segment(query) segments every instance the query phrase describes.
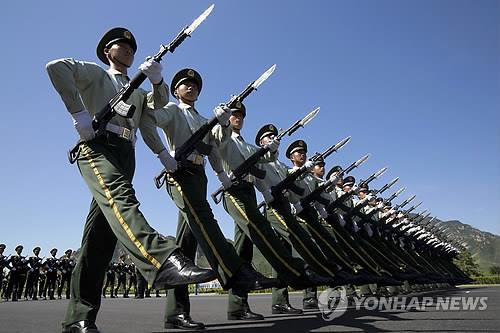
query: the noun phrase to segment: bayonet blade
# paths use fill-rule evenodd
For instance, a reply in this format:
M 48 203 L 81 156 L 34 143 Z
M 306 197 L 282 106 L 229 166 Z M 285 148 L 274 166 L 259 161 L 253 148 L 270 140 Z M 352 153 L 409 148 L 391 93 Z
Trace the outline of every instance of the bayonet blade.
M 214 4 L 213 4 L 209 7 L 197 18 L 186 28 L 184 32 L 188 35 L 192 35 L 191 34 L 211 13 L 214 7 Z
M 352 136 L 349 136 L 345 138 L 339 142 L 333 147 L 333 151 L 336 151 L 345 145 L 346 143 L 350 141 L 351 137 Z
M 416 197 L 416 195 L 414 195 L 412 196 L 405 201 L 407 203 L 408 203 L 415 199 Z
M 414 207 L 415 210 L 417 208 L 424 202 L 422 201 L 420 202 L 416 205 Z M 415 194 L 413 198 L 417 196 Z M 412 198 L 410 201 L 413 200 Z
M 257 89 L 270 75 L 272 75 L 276 67 L 276 64 L 274 64 L 256 80 L 253 82 L 252 87 L 253 89 Z
M 355 162 L 354 166 L 357 167 L 358 167 L 366 161 L 370 156 L 369 152 L 368 154 L 367 154 Z
M 402 187 L 404 188 L 399 189 L 395 194 L 396 197 L 400 195 L 400 194 L 406 190 L 406 187 Z
M 386 172 L 387 168 L 388 167 L 385 167 L 381 169 L 374 174 L 374 178 L 378 178 Z
M 388 184 L 388 188 L 392 186 L 397 182 L 399 181 L 399 177 L 396 177 L 396 178 L 389 182 Z
M 312 111 L 302 119 L 299 123 L 300 126 L 303 127 L 307 124 L 313 119 L 316 117 L 320 110 L 320 107 L 318 107 Z

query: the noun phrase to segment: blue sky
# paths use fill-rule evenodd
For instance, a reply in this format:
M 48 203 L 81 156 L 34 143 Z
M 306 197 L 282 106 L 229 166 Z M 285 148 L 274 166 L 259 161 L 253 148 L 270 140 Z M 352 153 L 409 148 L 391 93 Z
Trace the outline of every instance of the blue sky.
M 397 176 L 408 189 L 403 198 L 415 193 L 433 215 L 444 220 L 458 219 L 482 230 L 500 234 L 499 184 L 500 171 L 500 26 L 498 1 L 275 1 L 215 1 L 215 11 L 176 52 L 165 57 L 163 73 L 167 83 L 178 69 L 191 66 L 203 75 L 204 87 L 196 108 L 208 118 L 214 106 L 240 91 L 274 62 L 278 70 L 246 102 L 248 114 L 243 135 L 251 142 L 259 126 L 271 122 L 283 128 L 319 105 L 322 112 L 310 125 L 282 143 L 282 151 L 293 139 L 304 138 L 312 151 L 319 151 L 349 135 L 352 141 L 327 161 L 327 166 L 345 165 L 369 152 L 373 155 L 354 176 L 363 177 L 384 166 L 390 167 L 385 176 L 373 185 L 380 186 Z M 54 58 L 69 57 L 98 62 L 94 49 L 102 33 L 113 26 L 127 26 L 140 42 L 133 73 L 143 58 L 157 52 L 160 43 L 166 43 L 213 2 L 203 1 L 151 1 L 140 4 L 135 1 L 105 2 L 92 0 L 80 4 L 64 1 L 5 2 L 0 13 L 0 27 L 3 45 L 0 60 L 3 65 L 1 141 L 2 161 L 0 205 L 2 211 L 0 241 L 6 243 L 9 254 L 17 244 L 24 244 L 28 253 L 36 245 L 42 246 L 42 255 L 53 247 L 78 248 L 91 197 L 76 168 L 67 163 L 66 152 L 76 141 L 77 135 L 61 100 L 48 80 L 44 65 Z M 154 189 L 152 178 L 162 168 L 158 160 L 140 140 L 137 149 L 137 169 L 134 185 L 144 213 L 151 225 L 164 234 L 175 234 L 177 212 L 166 192 Z M 211 205 L 226 237 L 233 237 L 233 223 L 221 207 Z M 211 191 L 219 185 L 209 169 Z M 122 15 L 114 14 L 119 5 Z

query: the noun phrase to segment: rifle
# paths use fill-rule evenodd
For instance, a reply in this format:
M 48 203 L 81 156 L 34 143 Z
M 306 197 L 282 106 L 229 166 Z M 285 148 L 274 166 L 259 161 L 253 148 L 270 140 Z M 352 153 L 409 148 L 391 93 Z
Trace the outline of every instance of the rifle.
M 411 220 L 414 224 L 417 224 L 425 219 L 431 215 L 431 214 L 429 211 L 427 214 L 423 215 L 423 213 L 427 212 L 427 210 L 425 210 L 420 214 L 419 215 L 421 216 L 418 216 Z
M 193 133 L 189 139 L 176 149 L 174 157 L 177 161 L 181 162 L 185 161 L 190 154 L 195 150 L 196 150 L 203 155 L 209 155 L 212 147 L 203 143 L 202 140 L 218 122 L 217 117 L 214 116 L 206 123 Z M 274 64 L 256 80 L 251 82 L 239 95 L 233 96 L 224 105 L 231 109 L 240 107 L 243 100 L 247 97 L 254 91 L 274 72 L 276 65 Z M 153 179 L 158 190 L 162 187 L 165 181 L 165 178 L 168 172 L 164 169 Z
M 404 192 L 406 188 L 404 187 L 403 187 L 391 195 L 389 198 L 385 199 L 386 202 L 390 202 L 391 201 L 398 196 L 403 192 Z M 379 211 L 380 210 L 378 207 L 374 207 L 376 208 L 374 209 L 367 214 L 367 219 L 371 219 L 375 213 Z
M 368 204 L 369 198 L 370 197 L 366 197 L 359 201 L 357 205 L 352 208 L 347 214 L 351 216 L 355 214 L 357 215 L 360 214 L 362 208 Z M 373 174 L 365 181 L 362 180 L 355 191 L 357 194 L 361 188 L 361 184 L 367 184 L 375 179 L 379 178 L 388 168 L 384 168 Z M 399 180 L 399 176 L 388 183 L 384 185 L 381 189 L 372 191 L 372 195 L 375 196 L 376 194 L 384 192 Z
M 400 195 L 400 194 L 406 190 L 406 187 L 402 187 L 404 188 L 399 189 L 397 192 L 393 193 L 390 197 L 385 200 L 386 202 L 390 202 Z
M 297 179 L 308 171 L 304 164 L 303 166 L 299 168 L 292 171 L 287 177 L 277 184 L 271 187 L 271 193 L 273 197 L 277 197 L 283 194 L 285 190 L 289 189 L 293 187 L 294 183 Z M 328 156 L 342 148 L 346 143 L 350 141 L 351 137 L 348 136 L 337 143 L 331 146 L 326 150 L 322 153 L 316 153 L 309 161 L 315 162 L 321 159 L 326 159 Z M 265 205 L 264 201 L 258 205 L 259 209 Z
M 249 173 L 260 179 L 265 179 L 265 171 L 257 168 L 255 165 L 270 149 L 266 147 L 262 147 L 248 158 L 234 170 L 232 172 L 231 180 L 233 184 L 241 180 Z M 279 140 L 286 135 L 290 136 L 301 127 L 303 127 L 319 114 L 320 108 L 318 107 L 303 118 L 298 120 L 286 130 L 279 133 L 275 139 Z M 222 194 L 225 190 L 221 185 L 216 191 L 211 194 L 213 200 L 217 205 L 222 199 Z M 295 192 L 303 192 L 304 190 L 295 185 L 290 188 Z
M 96 132 L 96 137 L 105 133 L 108 122 L 117 114 L 127 118 L 132 118 L 135 111 L 135 105 L 129 105 L 125 103 L 134 91 L 144 82 L 147 76 L 140 71 L 102 108 L 94 117 L 92 123 L 93 128 Z M 157 54 L 152 57 L 153 61 L 160 62 L 163 56 L 168 52 L 173 53 L 178 46 L 206 19 L 215 6 L 213 4 L 208 8 L 188 26 L 183 29 L 168 45 L 161 45 Z M 72 165 L 78 159 L 80 152 L 82 140 L 80 140 L 68 153 L 68 160 Z
M 308 207 L 305 205 L 308 205 L 314 201 L 318 201 L 321 204 L 325 205 L 325 206 L 329 204 L 329 201 L 321 198 L 321 194 L 329 187 L 333 184 L 335 184 L 340 177 L 351 172 L 354 168 L 358 167 L 366 161 L 370 157 L 369 153 L 358 160 L 352 163 L 345 169 L 339 172 L 336 176 L 329 179 L 323 183 L 315 189 L 309 194 L 305 197 L 300 200 L 301 207 Z
M 416 198 L 416 195 L 414 195 L 409 198 L 405 200 L 401 203 L 397 205 L 395 205 L 397 206 L 393 209 L 398 210 L 403 207 L 405 206 L 414 199 Z M 420 204 L 420 203 L 416 206 L 418 207 Z
M 422 204 L 422 201 L 417 204 L 404 211 L 403 210 L 403 214 L 407 215 L 412 211 L 417 208 Z M 400 205 L 399 209 L 400 208 L 402 207 L 407 204 L 403 204 L 405 205 Z
M 369 176 L 370 177 L 366 180 L 360 180 L 358 187 L 356 189 L 349 192 L 346 192 L 339 197 L 328 205 L 328 207 L 326 207 L 326 211 L 329 213 L 333 212 L 336 208 L 340 207 L 345 200 L 349 197 L 355 194 L 359 193 L 359 189 L 361 184 L 368 184 L 375 179 L 382 175 L 388 169 L 385 167 Z

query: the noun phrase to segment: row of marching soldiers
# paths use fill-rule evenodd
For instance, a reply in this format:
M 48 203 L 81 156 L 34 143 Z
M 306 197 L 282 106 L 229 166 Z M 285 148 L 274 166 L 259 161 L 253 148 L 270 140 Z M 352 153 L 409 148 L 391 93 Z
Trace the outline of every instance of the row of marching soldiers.
M 370 284 L 393 287 L 394 294 L 402 285 L 408 292 L 411 285 L 438 287 L 468 281 L 467 277 L 453 265 L 452 259 L 458 252 L 456 247 L 423 223 L 410 222 L 413 217 L 400 210 L 402 204 L 392 209 L 388 198 L 376 200 L 383 190 L 374 191 L 369 188 L 370 180 L 380 177 L 380 171 L 357 184 L 348 167 L 336 169 L 323 179 L 326 157 L 349 141 L 345 139 L 319 155 L 308 158 L 308 147 L 303 140 L 293 141 L 285 151 L 286 163 L 280 161 L 279 148 L 284 135 L 275 124 L 264 125 L 255 136 L 255 145 L 242 137 L 246 115 L 253 116 L 257 113 L 246 109 L 243 100 L 273 73 L 274 65 L 230 102 L 216 106 L 212 120 L 206 119 L 197 107 L 203 85 L 201 75 L 193 68 L 182 69 L 174 75 L 168 88 L 163 76 L 161 64 L 151 57 L 139 66 L 141 73 L 131 81 L 127 74 L 137 50 L 137 42 L 129 30 L 119 27 L 107 31 L 98 43 L 96 51 L 98 58 L 110 68 L 105 69 L 94 63 L 68 58 L 53 60 L 46 67 L 49 76 L 72 118 L 81 141 L 70 153 L 70 162 L 76 163 L 93 197 L 82 240 L 81 261 L 74 270 L 71 295 L 62 332 L 99 332 L 95 322 L 100 303 L 102 276 L 112 256 L 116 243 L 120 243 L 146 279 L 156 288 L 168 288 L 164 328 L 203 329 L 205 325 L 192 319 L 188 285 L 218 279 L 224 289 L 229 291 L 227 313 L 229 320 L 263 320 L 264 316 L 251 311 L 248 301 L 249 291 L 273 288 L 272 313 L 301 314 L 302 310 L 293 308 L 289 302 L 287 288 L 305 290 L 304 309 L 318 307 L 315 287 L 357 285 L 368 293 Z M 180 209 L 175 242 L 161 235 L 152 228 L 140 210 L 132 183 L 135 167 L 135 136 L 138 127 L 145 142 L 165 169 L 155 181 Z M 207 160 L 223 187 L 214 196 L 235 223 L 234 245 L 227 242 L 207 200 L 208 181 L 205 170 Z M 251 266 L 254 244 L 275 270 L 276 279 L 264 276 Z M 202 249 L 211 269 L 195 266 L 194 261 L 198 245 Z M 152 83 L 152 93 L 132 88 L 145 77 Z M 265 197 L 264 214 L 258 209 L 256 189 Z M 307 117 L 299 121 L 290 134 L 307 123 Z M 170 101 L 168 91 L 177 101 Z M 112 105 L 118 101 L 127 102 L 120 105 Z
M 72 271 L 76 264 L 72 249 L 66 250 L 63 256 L 57 257 L 58 250 L 55 248 L 51 249 L 49 258 L 40 257 L 41 248 L 37 246 L 33 250 L 33 255 L 29 257 L 22 255 L 23 246 L 19 245 L 15 247 L 15 253 L 8 256 L 4 255 L 6 244 L 0 244 L 0 267 L 1 297 L 5 300 L 16 301 L 23 298 L 23 290 L 25 300 L 31 299 L 36 300 L 39 298 L 55 300 L 56 291 L 59 299 L 62 298 L 63 289 L 65 288 L 66 298 L 69 298 L 69 289 Z
M 123 298 L 129 298 L 130 290 L 134 289 L 134 298 L 139 299 L 151 297 L 151 286 L 148 286 L 147 282 L 140 272 L 137 269 L 134 263 L 127 260 L 127 255 L 122 254 L 117 261 L 110 262 L 106 271 L 105 282 L 102 292 L 102 296 L 106 299 L 108 290 L 111 298 L 118 297 L 118 293 L 122 287 Z M 156 289 L 156 297 L 160 297 L 160 290 Z
M 16 246 L 14 255 L 4 256 L 6 245 L 0 243 L 0 266 L 1 296 L 4 301 L 16 301 L 20 299 L 31 300 L 45 299 L 55 300 L 57 296 L 61 300 L 64 292 L 66 299 L 70 299 L 70 291 L 71 275 L 77 262 L 74 252 L 69 248 L 62 257 L 57 257 L 58 249 L 54 248 L 50 250 L 50 258 L 40 257 L 41 248 L 37 246 L 33 250 L 33 255 L 29 257 L 22 255 L 23 245 Z M 112 298 L 116 297 L 122 287 L 123 298 L 128 298 L 131 289 L 133 289 L 135 298 L 150 297 L 151 289 L 144 278 L 136 268 L 133 262 L 125 263 L 126 255 L 121 255 L 119 259 L 110 263 L 106 273 L 106 282 L 101 295 L 105 298 L 108 290 Z M 156 297 L 160 296 L 160 291 L 156 289 Z

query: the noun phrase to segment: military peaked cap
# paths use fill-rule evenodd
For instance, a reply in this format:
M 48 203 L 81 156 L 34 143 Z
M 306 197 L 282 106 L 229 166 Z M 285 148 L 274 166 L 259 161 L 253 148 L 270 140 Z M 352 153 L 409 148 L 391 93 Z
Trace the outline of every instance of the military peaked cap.
M 201 76 L 196 70 L 189 68 L 184 68 L 177 72 L 174 76 L 171 82 L 170 89 L 172 96 L 176 97 L 174 93 L 177 87 L 182 83 L 189 80 L 194 82 L 197 84 L 198 88 L 198 92 L 201 93 L 202 87 L 202 80 Z
M 303 150 L 307 153 L 307 144 L 302 140 L 296 140 L 289 145 L 286 151 L 286 157 L 289 158 L 290 158 L 293 153 L 298 151 Z
M 265 137 L 270 135 L 275 136 L 278 134 L 278 129 L 272 124 L 267 124 L 263 126 L 262 126 L 258 132 L 257 133 L 255 140 L 256 145 L 258 146 L 260 145 L 260 141 Z
M 113 44 L 119 42 L 123 42 L 129 44 L 136 53 L 137 49 L 137 44 L 135 38 L 130 31 L 124 28 L 120 27 L 115 27 L 106 32 L 102 37 L 99 42 L 97 46 L 96 52 L 99 59 L 105 64 L 109 65 L 109 61 L 106 56 L 104 52 L 104 48 L 109 48 Z
M 343 185 L 346 186 L 350 186 L 352 187 L 355 183 L 355 178 L 352 176 L 348 176 L 344 178 Z

